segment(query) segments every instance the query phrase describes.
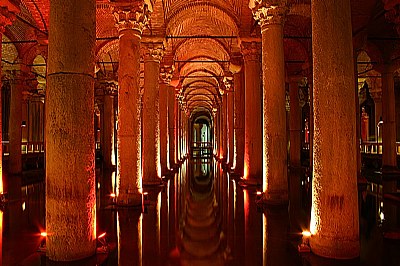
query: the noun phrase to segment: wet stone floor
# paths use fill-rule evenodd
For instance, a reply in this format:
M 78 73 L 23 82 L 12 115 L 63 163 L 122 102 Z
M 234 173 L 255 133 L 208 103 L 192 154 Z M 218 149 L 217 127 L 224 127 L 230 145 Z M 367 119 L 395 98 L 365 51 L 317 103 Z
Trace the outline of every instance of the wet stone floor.
M 26 177 L 14 177 L 8 181 L 8 201 L 0 215 L 2 234 L 1 242 L 2 246 L 1 261 L 3 265 L 112 265 L 171 266 L 186 265 L 231 266 L 254 265 L 283 266 L 287 265 L 334 266 L 338 265 L 383 266 L 400 266 L 400 243 L 395 240 L 382 239 L 382 226 L 375 221 L 375 215 L 360 215 L 360 230 L 361 254 L 360 258 L 348 261 L 324 259 L 309 253 L 298 253 L 297 246 L 301 241 L 301 231 L 307 227 L 310 207 L 310 179 L 304 176 L 290 175 L 290 208 L 265 208 L 257 204 L 256 190 L 242 188 L 237 181 L 222 171 L 221 166 L 214 161 L 200 160 L 191 160 L 184 163 L 178 172 L 161 187 L 144 187 L 148 195 L 142 208 L 130 209 L 115 209 L 111 195 L 114 191 L 115 173 L 97 172 L 97 235 L 106 234 L 98 242 L 99 247 L 106 245 L 108 250 L 84 261 L 61 263 L 48 261 L 38 247 L 43 246 L 45 239 L 39 232 L 45 231 L 45 185 L 43 181 L 27 185 L 23 184 Z

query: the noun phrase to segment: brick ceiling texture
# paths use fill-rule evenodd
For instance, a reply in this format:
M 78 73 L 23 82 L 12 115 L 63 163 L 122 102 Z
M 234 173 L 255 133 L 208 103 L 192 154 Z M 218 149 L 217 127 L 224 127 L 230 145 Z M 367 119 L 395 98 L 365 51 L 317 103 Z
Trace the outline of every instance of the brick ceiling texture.
M 143 33 L 144 37 L 164 37 L 166 52 L 163 65 L 175 65 L 174 84 L 178 84 L 177 91 L 185 99 L 191 98 L 196 104 L 189 107 L 190 111 L 207 108 L 209 110 L 218 104 L 224 76 L 229 75 L 231 56 L 240 52 L 240 43 L 247 40 L 256 40 L 260 38 L 260 29 L 252 16 L 248 0 L 156 0 L 149 24 Z M 370 61 L 381 62 L 387 59 L 398 57 L 398 34 L 393 19 L 388 19 L 388 10 L 398 10 L 399 0 L 351 0 L 354 46 L 358 49 L 367 51 Z M 287 76 L 310 76 L 312 62 L 311 49 L 311 15 L 310 0 L 287 0 L 290 6 L 290 10 L 284 28 L 285 59 Z M 46 38 L 49 28 L 49 18 L 50 0 L 8 0 L 19 6 L 21 11 L 12 25 L 6 28 L 6 40 L 34 40 Z M 102 75 L 109 76 L 118 72 L 118 35 L 109 0 L 97 0 L 97 68 Z M 13 49 L 9 44 L 3 45 L 7 60 L 15 60 L 17 51 L 20 55 L 29 52 L 36 42 L 20 42 Z M 397 49 L 387 49 L 388 45 Z

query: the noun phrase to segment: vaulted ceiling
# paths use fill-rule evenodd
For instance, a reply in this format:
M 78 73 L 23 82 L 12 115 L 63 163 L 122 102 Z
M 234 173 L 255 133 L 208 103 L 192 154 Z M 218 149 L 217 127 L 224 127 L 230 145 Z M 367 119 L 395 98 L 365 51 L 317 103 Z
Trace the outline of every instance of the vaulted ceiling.
M 260 29 L 252 16 L 248 1 L 236 0 L 156 0 L 149 24 L 142 35 L 149 37 L 165 37 L 166 60 L 162 64 L 173 64 L 175 68 L 174 77 L 178 92 L 186 103 L 190 102 L 189 111 L 200 110 L 209 110 L 218 105 L 224 76 L 229 75 L 231 56 L 240 51 L 240 43 L 250 38 L 255 39 L 260 38 Z M 387 17 L 400 0 L 351 0 L 354 45 L 357 49 L 367 51 L 372 61 L 381 61 L 396 57 L 398 53 L 398 35 L 392 19 Z M 310 76 L 312 63 L 311 48 L 311 15 L 310 0 L 288 0 L 290 7 L 284 29 L 285 60 L 287 76 Z M 47 38 L 49 27 L 49 18 L 50 0 L 9 0 L 20 7 L 20 12 L 12 26 L 8 26 L 5 35 L 13 42 L 21 58 L 27 55 Z M 105 75 L 118 72 L 118 34 L 113 17 L 109 0 L 97 0 L 97 69 Z M 5 49 L 6 53 L 16 53 L 11 49 Z M 12 58 L 12 54 L 5 57 Z

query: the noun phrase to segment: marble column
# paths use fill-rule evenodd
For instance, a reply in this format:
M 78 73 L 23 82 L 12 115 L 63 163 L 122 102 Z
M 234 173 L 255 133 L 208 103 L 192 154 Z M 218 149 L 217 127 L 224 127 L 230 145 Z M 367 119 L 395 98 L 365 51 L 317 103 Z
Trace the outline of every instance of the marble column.
M 242 42 L 242 51 L 244 59 L 245 73 L 245 140 L 244 163 L 244 178 L 248 184 L 261 185 L 262 183 L 262 156 L 263 152 L 262 131 L 262 99 L 261 80 L 260 76 L 261 72 L 261 66 L 260 62 L 261 48 L 259 42 Z
M 225 92 L 222 96 L 222 104 L 220 114 L 220 122 L 221 120 L 220 127 L 220 131 L 219 131 L 221 143 L 220 148 L 220 160 L 221 158 L 223 163 L 227 161 L 227 95 Z
M 382 117 L 382 89 L 380 85 L 377 89 L 377 87 L 372 87 L 374 88 L 370 89 L 371 96 L 373 99 L 375 106 L 375 115 L 374 119 L 375 123 L 375 139 L 377 143 L 379 141 L 378 130 L 378 126 L 377 126 L 379 122 Z M 381 135 L 380 129 L 379 131 L 379 135 Z
M 149 42 L 143 45 L 144 67 L 144 83 L 143 106 L 143 127 L 142 131 L 143 135 L 142 144 L 142 159 L 143 183 L 146 185 L 161 184 L 160 150 L 160 116 L 159 101 L 160 97 L 159 84 L 159 78 L 160 64 L 163 54 L 163 47 L 162 43 Z
M 148 10 L 143 1 L 135 1 L 132 4 L 115 2 L 113 12 L 119 34 L 119 59 L 118 80 L 119 88 L 118 92 L 117 151 L 118 156 L 117 161 L 117 205 L 141 205 L 142 201 L 142 197 L 140 191 L 142 187 L 141 174 L 141 103 L 139 78 L 140 68 L 140 43 L 142 32 L 148 20 Z
M 50 260 L 59 261 L 68 261 L 77 260 L 94 255 L 96 251 L 96 201 L 95 172 L 94 109 L 94 86 L 96 19 L 96 0 L 79 1 L 50 0 L 50 18 L 49 55 L 47 73 L 46 109 L 46 124 L 45 129 L 46 151 L 46 229 L 48 233 L 46 244 L 46 255 Z
M 10 107 L 9 130 L 9 159 L 8 164 L 9 170 L 9 174 L 14 175 L 18 175 L 22 173 L 22 157 L 21 153 L 22 131 L 22 114 L 23 96 L 22 92 L 24 85 L 24 73 L 16 70 L 12 77 L 13 79 L 11 82 L 11 96 Z
M 175 95 L 175 88 L 171 86 L 167 86 L 168 92 L 168 134 L 169 148 L 168 146 L 169 154 L 169 167 L 170 169 L 174 167 L 177 163 L 175 149 L 176 144 L 175 137 L 176 132 L 175 123 L 175 102 L 176 104 Z
M 103 88 L 104 94 L 103 119 L 103 137 L 102 141 L 103 161 L 105 169 L 113 169 L 115 165 L 114 137 L 115 124 L 114 107 L 114 95 L 117 95 L 117 87 L 118 85 L 113 82 L 107 82 Z
M 382 131 L 382 170 L 393 168 L 397 168 L 396 138 L 396 122 L 395 120 L 396 116 L 395 103 L 394 80 L 394 75 L 393 70 L 390 65 L 385 65 L 382 75 L 382 116 L 383 120 Z
M 13 20 L 15 20 L 15 13 L 21 12 L 20 11 L 19 6 L 17 6 L 13 4 L 7 3 L 7 5 L 5 6 L 1 6 L 0 19 L 0 58 L 2 58 L 2 33 L 3 35 L 6 29 L 6 26 L 11 25 Z M 0 194 L 3 194 L 3 165 L 2 160 L 3 156 L 2 133 L 3 124 L 2 117 L 2 94 L 0 89 L 0 156 L 1 154 L 0 161 Z M 2 67 L 0 63 L 0 73 L 2 73 Z M 2 82 L 0 78 L 0 88 L 2 88 Z M 2 213 L 0 213 L 1 217 L 2 219 Z M 1 223 L 0 225 L 2 225 L 2 220 L 1 218 Z M 1 259 L 1 254 L 0 257 Z
M 351 9 L 349 0 L 327 0 L 325 1 L 312 1 L 312 27 L 313 37 L 312 41 L 314 78 L 313 88 L 314 124 L 312 202 L 310 229 L 311 233 L 310 244 L 312 252 L 323 257 L 347 259 L 358 257 L 360 253 L 357 178 L 357 154 L 358 148 L 356 144 L 356 115 L 355 104 L 354 75 L 351 21 Z
M 286 4 L 286 0 L 275 1 L 263 0 L 251 7 L 253 12 L 254 18 L 259 21 L 261 27 L 262 41 L 262 60 L 263 82 L 263 183 L 264 201 L 273 204 L 280 204 L 288 202 L 287 161 L 286 103 L 285 82 L 285 69 L 283 41 L 283 26 L 285 17 L 288 10 Z
M 299 87 L 298 82 L 300 81 L 300 77 L 291 77 L 289 85 L 290 107 L 290 123 L 289 127 L 290 135 L 290 167 L 295 168 L 301 167 L 301 124 L 301 112 L 299 100 Z
M 242 67 L 243 64 L 241 55 L 237 55 L 233 58 L 231 66 L 236 66 L 231 69 L 233 76 L 234 100 L 234 155 L 232 167 L 237 175 L 243 176 L 244 159 L 245 135 L 244 127 L 245 121 L 245 116 L 243 115 L 245 112 L 245 98 L 244 77 Z
M 169 141 L 169 137 L 168 104 L 169 84 L 173 76 L 169 73 L 169 69 L 164 66 L 161 68 L 160 77 L 161 82 L 160 83 L 160 99 L 159 103 L 160 115 L 159 126 L 160 124 L 160 155 L 161 173 L 163 176 L 167 174 L 170 165 L 169 160 L 168 147 Z
M 227 130 L 225 134 L 227 135 L 227 163 L 230 167 L 233 163 L 233 157 L 234 135 L 233 133 L 234 129 L 234 95 L 232 83 L 233 83 L 233 77 L 226 77 L 224 81 L 227 92 L 226 101 L 227 99 L 227 108 L 226 110 L 227 118 L 226 122 L 227 126 Z

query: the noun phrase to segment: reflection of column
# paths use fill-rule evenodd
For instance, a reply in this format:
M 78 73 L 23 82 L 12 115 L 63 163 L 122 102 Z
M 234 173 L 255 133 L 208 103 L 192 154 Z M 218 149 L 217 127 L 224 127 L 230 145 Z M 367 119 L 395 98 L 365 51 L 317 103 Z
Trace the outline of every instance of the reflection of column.
M 24 75 L 23 73 L 17 73 L 12 77 L 14 78 L 11 84 L 11 99 L 10 108 L 9 131 L 9 173 L 13 175 L 21 174 L 22 170 L 21 143 L 22 139 L 22 130 L 21 126 L 22 122 L 22 105 L 23 101 L 22 94 L 24 79 L 23 81 Z
M 139 82 L 140 62 L 140 42 L 142 31 L 147 21 L 147 11 L 148 9 L 142 1 L 134 1 L 138 5 L 122 4 L 116 3 L 114 7 L 114 16 L 117 23 L 119 34 L 119 57 L 118 82 L 119 86 L 118 95 L 118 132 L 117 130 L 118 159 L 117 163 L 118 167 L 117 202 L 121 205 L 137 205 L 141 204 L 141 196 L 139 192 L 141 184 L 141 106 Z
M 160 214 L 161 206 L 161 192 L 157 191 L 151 190 L 148 196 L 151 202 L 155 202 L 147 207 L 147 213 L 143 217 L 143 254 L 143 266 L 147 266 L 160 265 L 160 240 L 161 218 Z
M 255 193 L 248 190 L 244 190 L 244 205 L 245 243 L 245 251 L 244 249 L 245 257 L 245 265 L 253 266 L 254 265 L 262 265 L 263 250 L 262 249 L 262 220 L 262 213 L 257 210 L 258 206 L 254 204 L 255 200 Z
M 104 167 L 107 169 L 111 169 L 115 166 L 114 135 L 114 94 L 117 93 L 117 85 L 114 83 L 107 83 L 104 89 L 103 125 L 103 135 L 102 144 Z
M 133 265 L 142 266 L 142 257 L 143 219 L 143 215 L 138 211 L 125 210 L 123 209 L 118 211 L 117 216 L 117 222 L 118 242 L 118 265 Z
M 94 59 L 96 28 L 96 7 L 95 0 L 81 1 L 73 1 L 51 0 L 49 46 L 49 53 L 47 77 L 45 133 L 46 141 L 46 227 L 48 234 L 46 244 L 48 258 L 57 261 L 68 261 L 80 259 L 94 255 L 96 250 L 96 205 L 95 184 L 94 109 Z
M 260 184 L 262 183 L 262 124 L 261 114 L 262 98 L 260 76 L 261 67 L 259 58 L 261 49 L 259 43 L 253 42 L 242 42 L 242 52 L 244 57 L 245 75 L 245 141 L 244 164 L 244 179 L 251 183 Z
M 168 92 L 168 127 L 169 133 L 168 131 L 169 141 L 168 139 L 169 145 L 168 149 L 169 151 L 169 167 L 171 168 L 176 164 L 175 145 L 176 145 L 175 138 L 175 91 L 174 87 L 170 86 L 167 86 Z
M 358 149 L 356 143 L 356 126 L 354 78 L 354 70 L 353 63 L 349 59 L 353 58 L 350 4 L 350 0 L 328 0 L 324 1 L 312 1 L 312 23 L 313 37 L 312 44 L 313 48 L 314 90 L 313 98 L 314 106 L 314 138 L 312 202 L 310 230 L 312 234 L 310 241 L 311 248 L 314 253 L 321 256 L 333 258 L 353 258 L 359 256 L 359 233 L 356 153 Z M 340 27 L 332 27 L 332 25 L 340 25 Z M 334 176 L 335 182 L 331 182 Z M 336 58 L 332 62 L 331 58 Z
M 163 53 L 163 48 L 162 43 L 146 43 L 146 47 L 143 49 L 144 53 L 144 83 L 143 106 L 143 116 L 142 125 L 143 123 L 142 156 L 143 182 L 145 184 L 158 184 L 161 182 L 160 155 L 160 118 L 159 99 L 160 95 L 159 88 L 159 77 L 160 63 Z
M 263 179 L 264 200 L 276 204 L 287 203 L 288 199 L 287 166 L 287 142 L 286 119 L 286 103 L 285 80 L 284 54 L 283 41 L 283 26 L 285 17 L 288 10 L 286 4 L 286 0 L 276 1 L 271 1 L 266 0 L 259 1 L 252 8 L 254 17 L 261 24 L 262 44 L 263 90 Z
M 387 64 L 382 74 L 382 114 L 383 121 L 382 130 L 382 147 L 383 151 L 382 158 L 382 168 L 397 168 L 396 140 L 396 123 L 395 118 L 396 114 L 395 105 L 394 79 L 393 72 L 390 68 Z
M 241 55 L 236 54 L 233 58 L 231 66 L 233 75 L 234 99 L 234 155 L 232 168 L 236 171 L 234 172 L 241 176 L 243 175 L 244 153 L 245 131 L 244 133 L 245 115 L 245 98 L 244 77 L 242 68 L 242 64 L 243 64 Z

